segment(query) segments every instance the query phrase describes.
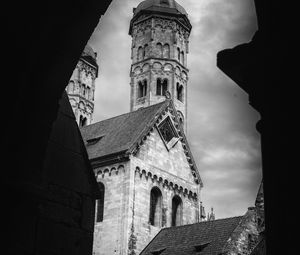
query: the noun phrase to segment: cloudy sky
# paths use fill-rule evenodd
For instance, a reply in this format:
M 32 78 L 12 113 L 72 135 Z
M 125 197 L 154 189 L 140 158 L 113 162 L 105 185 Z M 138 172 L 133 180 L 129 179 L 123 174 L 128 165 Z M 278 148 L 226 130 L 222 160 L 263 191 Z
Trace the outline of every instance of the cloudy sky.
M 204 184 L 202 195 L 202 201 L 208 213 L 212 205 L 217 218 L 231 217 L 244 214 L 249 206 L 253 206 L 262 176 L 261 169 L 260 137 L 255 127 L 260 115 L 248 104 L 248 95 L 216 67 L 216 55 L 219 50 L 233 47 L 241 43 L 250 41 L 257 28 L 254 0 L 177 0 L 187 11 L 193 28 L 190 37 L 190 52 L 188 56 L 189 79 L 188 90 L 188 124 L 187 137 Z M 113 0 L 105 15 L 101 19 L 89 42 L 92 47 L 98 54 L 98 63 L 100 67 L 99 76 L 96 83 L 95 106 L 94 122 L 118 115 L 129 111 L 130 82 L 129 75 L 131 62 L 130 57 L 131 38 L 128 34 L 130 20 L 132 16 L 132 9 L 139 4 L 142 0 Z

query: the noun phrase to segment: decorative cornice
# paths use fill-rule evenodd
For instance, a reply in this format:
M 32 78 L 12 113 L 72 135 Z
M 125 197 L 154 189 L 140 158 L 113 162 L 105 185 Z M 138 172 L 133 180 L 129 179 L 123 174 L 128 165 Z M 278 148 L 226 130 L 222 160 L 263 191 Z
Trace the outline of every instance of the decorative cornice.
M 94 169 L 95 173 L 95 176 L 97 180 L 101 177 L 102 179 L 109 176 L 119 175 L 119 173 L 125 173 L 126 169 L 125 169 L 124 165 L 121 164 L 121 165 L 110 167 L 106 167 L 103 169 Z
M 152 182 L 156 182 L 163 187 L 165 187 L 169 189 L 169 190 L 173 190 L 176 194 L 179 194 L 183 196 L 187 196 L 189 199 L 198 200 L 198 196 L 197 193 L 190 190 L 186 188 L 184 188 L 173 181 L 167 179 L 162 177 L 157 176 L 159 175 L 154 174 L 150 171 L 142 170 L 138 167 L 136 167 L 135 172 L 141 178 L 144 176 L 146 180 L 151 180 Z

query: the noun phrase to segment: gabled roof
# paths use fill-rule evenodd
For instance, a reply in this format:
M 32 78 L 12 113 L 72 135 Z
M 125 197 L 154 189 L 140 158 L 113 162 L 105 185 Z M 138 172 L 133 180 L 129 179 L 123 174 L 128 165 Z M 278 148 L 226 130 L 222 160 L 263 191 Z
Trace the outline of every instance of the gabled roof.
M 203 222 L 187 225 L 162 229 L 139 255 L 152 255 L 154 251 L 165 249 L 159 254 L 161 255 L 217 255 L 222 254 L 225 245 L 233 232 L 239 224 L 243 217 L 244 216 L 235 217 Z
M 91 160 L 114 154 L 119 153 L 130 150 L 132 146 L 136 143 L 136 140 L 147 126 L 149 123 L 166 103 L 164 102 L 155 105 L 124 114 L 89 125 L 81 128 L 81 132 L 83 137 L 86 142 L 93 139 L 101 138 L 98 142 L 90 145 L 87 143 L 86 145 L 89 156 Z
M 82 137 L 85 141 L 86 147 L 89 155 L 89 159 L 93 162 L 100 162 L 108 158 L 125 156 L 136 152 L 143 141 L 155 126 L 162 114 L 169 109 L 172 109 L 174 117 L 174 121 L 178 124 L 179 122 L 175 108 L 172 101 L 168 99 L 163 102 L 147 107 L 141 108 L 135 111 L 124 114 L 89 125 L 81 128 Z M 183 148 L 195 179 L 202 185 L 203 185 L 198 171 L 183 130 L 182 125 L 177 125 L 183 146 Z

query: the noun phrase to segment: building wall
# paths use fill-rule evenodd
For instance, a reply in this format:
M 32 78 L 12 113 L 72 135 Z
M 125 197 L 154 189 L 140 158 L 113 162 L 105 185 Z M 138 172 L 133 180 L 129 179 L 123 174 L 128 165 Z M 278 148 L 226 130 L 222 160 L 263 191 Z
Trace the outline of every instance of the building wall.
M 199 216 L 200 190 L 200 185 L 195 183 L 180 140 L 174 147 L 168 151 L 156 128 L 154 128 L 138 151 L 135 155 L 131 155 L 129 161 L 124 163 L 111 165 L 94 169 L 98 182 L 102 182 L 105 186 L 104 205 L 104 213 L 103 222 L 95 222 L 94 241 L 94 255 L 127 254 L 138 254 L 146 246 L 162 227 L 170 227 L 172 216 L 172 199 L 176 194 L 182 199 L 182 224 L 190 224 L 198 222 Z M 161 221 L 159 226 L 152 226 L 149 221 L 150 209 L 150 192 L 153 187 L 157 187 L 162 193 Z
M 162 227 L 170 227 L 172 216 L 172 198 L 177 194 L 182 200 L 183 211 L 182 224 L 190 224 L 198 222 L 199 214 L 200 188 L 194 181 L 189 167 L 180 141 L 168 152 L 157 130 L 154 130 L 139 151 L 136 156 L 131 159 L 133 170 L 135 171 L 134 184 L 135 197 L 134 198 L 134 218 L 133 222 L 136 247 L 134 250 L 137 254 L 149 243 Z M 150 207 L 150 192 L 153 187 L 158 187 L 162 194 L 162 217 L 160 226 L 153 226 L 149 223 Z
M 130 189 L 131 185 L 130 168 L 130 162 L 126 162 L 124 163 L 111 165 L 94 169 L 95 173 L 97 176 L 97 182 L 102 182 L 105 188 L 104 199 L 104 213 L 102 222 L 95 222 L 93 253 L 93 254 L 98 255 L 121 254 L 127 254 L 126 252 L 128 243 L 130 224 L 130 217 L 129 213 L 130 203 L 130 199 L 132 199 L 132 192 Z M 97 207 L 96 209 L 96 215 L 97 213 Z

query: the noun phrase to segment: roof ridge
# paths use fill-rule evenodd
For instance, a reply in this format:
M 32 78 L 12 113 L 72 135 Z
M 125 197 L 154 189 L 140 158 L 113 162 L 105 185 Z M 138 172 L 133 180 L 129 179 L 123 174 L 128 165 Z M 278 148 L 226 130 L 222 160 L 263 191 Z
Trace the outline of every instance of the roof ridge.
M 150 119 L 145 126 L 138 137 L 135 140 L 132 144 L 131 148 L 129 148 L 129 151 L 133 151 L 132 150 L 136 145 L 141 138 L 142 135 L 142 138 L 145 134 L 147 130 L 151 129 L 154 124 L 156 123 L 156 118 L 155 120 L 151 119 Z M 170 100 L 165 100 L 162 102 L 154 105 L 158 106 L 160 103 L 161 105 L 157 111 L 155 112 L 154 116 L 155 116 L 167 105 L 169 105 Z M 138 108 L 137 112 L 139 110 Z
M 201 224 L 206 223 L 210 223 L 218 221 L 231 219 L 236 218 L 243 218 L 243 215 L 239 216 L 235 216 L 226 218 L 216 219 L 212 221 L 205 221 L 193 223 L 183 225 L 170 227 L 163 228 L 161 231 L 163 230 L 167 230 L 173 228 L 178 228 L 187 227 L 193 225 Z
M 109 117 L 109 118 L 98 121 L 89 125 L 87 125 L 79 128 L 81 129 L 82 129 L 82 130 L 95 125 L 105 121 L 111 120 L 115 118 L 118 118 L 122 116 L 128 115 L 134 113 L 143 109 L 146 109 L 151 107 L 158 106 L 160 104 L 162 104 L 166 102 L 166 99 L 165 101 L 159 102 L 159 103 L 144 107 L 142 107 L 134 111 L 131 111 L 124 113 L 121 114 L 113 117 Z

